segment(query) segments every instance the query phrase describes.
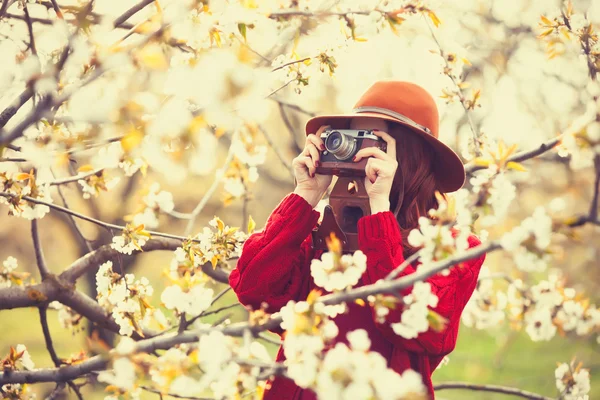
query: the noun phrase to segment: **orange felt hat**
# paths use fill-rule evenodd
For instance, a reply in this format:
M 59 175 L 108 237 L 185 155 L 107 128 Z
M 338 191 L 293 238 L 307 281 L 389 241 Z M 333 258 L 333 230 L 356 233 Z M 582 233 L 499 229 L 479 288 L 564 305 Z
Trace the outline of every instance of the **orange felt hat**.
M 366 117 L 382 119 L 405 126 L 421 137 L 431 146 L 431 150 L 435 153 L 434 162 L 434 172 L 442 192 L 452 192 L 461 188 L 465 182 L 466 176 L 464 166 L 458 155 L 450 148 L 438 139 L 439 119 L 438 109 L 432 96 L 423 88 L 413 83 L 401 81 L 377 81 L 359 99 L 351 113 L 332 115 L 315 116 L 306 122 L 306 135 L 317 132 L 321 125 L 330 125 L 335 128 L 342 129 L 341 123 L 349 124 L 351 119 L 359 117 Z

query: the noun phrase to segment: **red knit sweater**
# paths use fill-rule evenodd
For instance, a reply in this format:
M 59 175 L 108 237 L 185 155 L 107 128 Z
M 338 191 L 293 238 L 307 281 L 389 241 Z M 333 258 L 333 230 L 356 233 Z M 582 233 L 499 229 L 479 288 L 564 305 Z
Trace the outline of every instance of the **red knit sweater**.
M 300 301 L 305 300 L 310 290 L 316 287 L 309 272 L 312 258 L 320 258 L 322 251 L 311 250 L 311 230 L 316 227 L 320 214 L 302 197 L 292 193 L 285 197 L 271 214 L 263 230 L 252 234 L 245 243 L 236 267 L 230 275 L 229 282 L 242 304 L 258 309 L 263 301 L 269 304 L 268 312 L 276 312 L 290 300 Z M 347 344 L 346 333 L 361 328 L 366 330 L 372 343 L 371 350 L 380 352 L 388 361 L 388 366 L 400 374 L 410 367 L 421 374 L 432 398 L 433 394 L 431 375 L 443 358 L 453 350 L 456 343 L 461 313 L 475 288 L 480 268 L 485 258 L 484 254 L 480 257 L 453 268 L 448 276 L 436 275 L 427 280 L 440 301 L 434 310 L 449 320 L 446 330 L 440 333 L 430 330 L 409 341 L 396 334 L 389 324 L 400 321 L 401 310 L 391 310 L 383 324 L 374 322 L 374 311 L 368 306 L 362 307 L 353 303 L 348 303 L 349 313 L 338 315 L 334 320 L 340 329 L 336 340 Z M 357 286 L 372 284 L 381 279 L 403 262 L 402 239 L 398 224 L 392 212 L 386 211 L 362 217 L 358 222 L 359 247 L 367 257 L 367 269 Z M 292 380 L 282 377 L 276 377 L 265 394 L 264 400 L 316 400 L 315 392 L 300 388 Z M 475 235 L 469 237 L 470 248 L 481 244 Z M 415 272 L 415 266 L 409 266 L 398 277 L 404 276 Z M 284 361 L 283 349 L 279 348 L 276 361 Z M 411 287 L 400 291 L 403 296 L 413 291 Z

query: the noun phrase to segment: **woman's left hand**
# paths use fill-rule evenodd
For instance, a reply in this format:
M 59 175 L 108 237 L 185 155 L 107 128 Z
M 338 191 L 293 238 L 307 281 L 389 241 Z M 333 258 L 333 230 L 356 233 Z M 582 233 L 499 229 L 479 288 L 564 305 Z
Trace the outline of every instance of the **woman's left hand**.
M 389 198 L 394 177 L 398 166 L 398 162 L 396 158 L 396 143 L 394 138 L 386 132 L 373 130 L 374 134 L 382 138 L 387 144 L 387 153 L 376 147 L 370 147 L 359 150 L 353 160 L 355 163 L 365 157 L 369 157 L 365 169 L 366 174 L 365 181 L 365 187 L 370 200 L 371 214 L 386 211 L 390 211 L 390 205 Z

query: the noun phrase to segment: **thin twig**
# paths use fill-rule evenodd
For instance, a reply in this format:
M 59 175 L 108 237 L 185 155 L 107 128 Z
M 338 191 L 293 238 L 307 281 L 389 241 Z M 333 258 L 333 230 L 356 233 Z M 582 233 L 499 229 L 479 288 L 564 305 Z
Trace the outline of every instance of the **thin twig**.
M 59 6 L 56 1 L 57 0 L 51 0 L 52 5 L 58 18 L 60 19 L 64 19 L 63 13 L 62 12 Z
M 312 117 L 316 116 L 316 113 L 305 110 L 299 106 L 291 103 L 289 103 L 281 99 L 273 97 L 270 97 L 271 100 L 275 101 L 281 105 L 287 107 L 304 114 Z
M 199 397 L 189 396 L 184 396 L 172 393 L 163 393 L 160 391 L 156 389 L 146 386 L 141 385 L 140 388 L 151 393 L 153 393 L 161 395 L 163 394 L 170 397 L 182 399 L 197 400 L 217 400 L 214 398 Z
M 267 98 L 273 95 L 279 91 L 286 87 L 291 83 L 295 81 L 297 79 L 293 78 L 295 79 L 292 79 L 279 88 L 273 91 L 268 95 L 265 97 Z
M 552 400 L 552 398 L 538 394 L 514 388 L 495 385 L 484 385 L 461 382 L 444 382 L 434 386 L 434 390 L 437 391 L 448 389 L 463 389 L 477 391 L 493 392 L 511 395 L 533 400 Z
M 32 23 L 28 9 L 28 3 L 26 3 L 24 7 L 24 13 L 30 39 L 29 47 L 31 48 L 33 54 L 37 56 L 37 51 L 35 43 L 33 31 L 33 27 Z
M 466 101 L 463 95 L 462 90 L 455 78 L 451 73 L 445 75 L 447 75 L 452 81 L 456 88 L 461 104 L 465 111 L 473 137 L 475 144 L 475 155 L 480 157 L 481 153 L 481 142 L 479 137 L 480 135 L 476 130 L 474 124 L 472 120 L 470 111 L 464 102 Z M 431 34 L 439 49 L 440 54 L 443 59 L 447 69 L 451 68 L 446 57 L 442 48 L 427 18 L 423 15 L 426 24 Z
M 93 248 L 91 245 L 92 241 L 87 239 L 83 234 L 79 228 L 73 216 L 69 214 L 66 214 L 67 217 L 71 222 L 76 232 L 80 239 L 84 244 L 89 252 L 93 252 Z M 59 184 L 57 190 L 65 208 L 69 209 L 69 206 Z
M 271 338 L 265 334 L 263 333 L 259 333 L 258 336 L 261 339 L 273 344 L 280 346 L 282 345 L 282 341 L 280 340 L 275 339 Z
M 50 333 L 47 318 L 47 307 L 42 305 L 39 309 L 40 322 L 42 326 L 42 329 L 44 336 L 46 347 L 55 366 L 58 367 L 63 364 L 55 351 L 52 339 Z
M 533 158 L 546 152 L 552 149 L 556 146 L 561 143 L 562 135 L 560 135 L 541 144 L 538 147 L 531 150 L 523 151 L 515 154 L 507 159 L 507 162 L 521 162 Z M 465 169 L 467 174 L 471 174 L 476 171 L 488 168 L 481 165 L 477 165 L 471 162 L 465 165 Z
M 29 160 L 22 158 L 12 158 L 8 157 L 6 158 L 0 158 L 0 162 L 26 162 Z
M 590 206 L 589 215 L 590 220 L 597 220 L 598 216 L 598 206 L 600 187 L 600 154 L 596 154 L 594 158 L 595 173 L 594 190 L 592 201 Z
M 216 314 L 220 312 L 237 306 L 241 306 L 241 303 L 237 302 L 226 306 L 224 306 L 214 310 L 210 311 L 209 312 L 205 311 L 197 315 L 191 319 L 185 322 L 184 326 L 184 330 L 198 319 L 212 314 Z
M 21 198 L 33 203 L 45 205 L 55 210 L 69 214 L 73 216 L 106 228 L 122 231 L 127 228 L 126 227 L 119 225 L 104 222 L 76 212 L 64 207 L 55 204 L 40 200 L 27 196 L 21 196 Z M 152 231 L 145 231 L 154 236 L 183 240 L 188 240 L 187 237 Z M 5 192 L 0 192 L 0 196 L 8 198 L 13 198 L 17 195 Z M 200 241 L 196 239 L 189 239 L 193 241 Z
M 260 130 L 263 134 L 268 144 L 275 153 L 277 157 L 280 161 L 282 165 L 286 168 L 292 177 L 294 177 L 294 173 L 292 168 L 289 162 L 287 162 L 280 150 L 279 147 L 274 144 L 270 136 L 261 124 L 257 124 Z
M 41 276 L 42 280 L 45 280 L 50 274 L 50 272 L 45 261 L 42 248 L 39 237 L 38 228 L 38 223 L 36 218 L 31 221 L 31 232 L 33 240 L 34 247 L 37 265 Z
M 291 61 L 281 65 L 272 69 L 271 72 L 274 72 L 287 66 L 288 66 L 299 63 L 309 60 L 314 57 L 305 57 L 305 58 L 298 60 Z
M 103 168 L 99 168 L 92 171 L 87 172 L 82 174 L 69 177 L 65 178 L 59 179 L 54 180 L 48 183 L 50 185 L 62 185 L 67 183 L 76 182 L 84 179 L 91 176 L 96 175 L 103 171 L 105 169 Z
M 1 5 L 0 12 L 0 19 L 2 19 L 6 13 L 6 12 L 9 7 L 13 2 L 13 0 L 3 0 L 2 7 Z
M 29 87 L 23 91 L 16 99 L 12 101 L 10 105 L 0 113 L 0 128 L 3 128 L 6 124 L 16 113 L 28 100 L 32 98 L 33 93 L 32 89 Z
M 113 21 L 113 25 L 114 27 L 118 27 L 126 21 L 132 16 L 144 8 L 148 5 L 154 2 L 156 0 L 143 0 L 126 11 L 118 17 Z
M 400 274 L 409 266 L 420 257 L 420 250 L 414 253 L 408 258 L 399 266 L 393 270 L 386 276 L 384 280 L 388 281 L 394 279 Z
M 225 161 L 220 169 L 216 171 L 214 180 L 211 186 L 197 205 L 192 212 L 184 233 L 185 237 L 186 236 L 190 235 L 194 225 L 196 219 L 216 190 L 229 166 L 234 156 L 234 148 L 232 144 L 229 149 L 228 154 Z
M 212 299 L 210 304 L 211 306 L 216 303 L 219 299 L 232 289 L 231 286 L 228 286 L 219 293 Z

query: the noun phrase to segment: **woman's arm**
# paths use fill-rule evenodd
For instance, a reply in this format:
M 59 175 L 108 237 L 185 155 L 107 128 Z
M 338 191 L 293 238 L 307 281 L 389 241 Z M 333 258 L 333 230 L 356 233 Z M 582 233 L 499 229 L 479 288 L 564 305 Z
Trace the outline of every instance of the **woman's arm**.
M 449 353 L 455 348 L 461 313 L 475 288 L 480 268 L 485 259 L 485 253 L 481 256 L 464 263 L 459 267 L 452 267 L 448 276 L 436 275 L 427 279 L 431 286 L 431 290 L 438 298 L 438 306 L 432 309 L 447 319 L 448 323 L 444 331 L 438 332 L 431 329 L 418 335 L 416 339 L 406 339 L 396 334 L 391 326 L 394 322 L 399 322 L 402 310 L 391 310 L 382 324 L 375 322 L 376 326 L 389 341 L 409 351 L 434 355 L 444 355 Z M 391 271 L 404 262 L 401 232 L 397 222 L 392 212 L 386 211 L 363 217 L 358 222 L 359 247 L 367 255 L 367 270 L 363 276 L 364 285 L 371 284 L 386 277 Z M 469 238 L 469 246 L 474 247 L 482 243 L 472 234 Z M 398 276 L 401 277 L 415 272 L 414 266 L 409 266 Z M 399 292 L 403 297 L 411 293 L 412 286 Z M 372 309 L 374 321 L 376 313 Z
M 270 313 L 276 312 L 290 300 L 297 300 L 305 299 L 309 292 L 310 278 L 310 271 L 307 265 L 312 258 L 311 237 L 310 233 L 315 226 L 320 215 L 304 198 L 295 193 L 290 193 L 280 203 L 271 214 L 263 230 L 252 234 L 245 242 L 235 269 L 230 273 L 229 282 L 242 304 L 251 306 L 255 309 L 260 308 L 262 302 L 267 302 L 270 306 L 266 309 Z

